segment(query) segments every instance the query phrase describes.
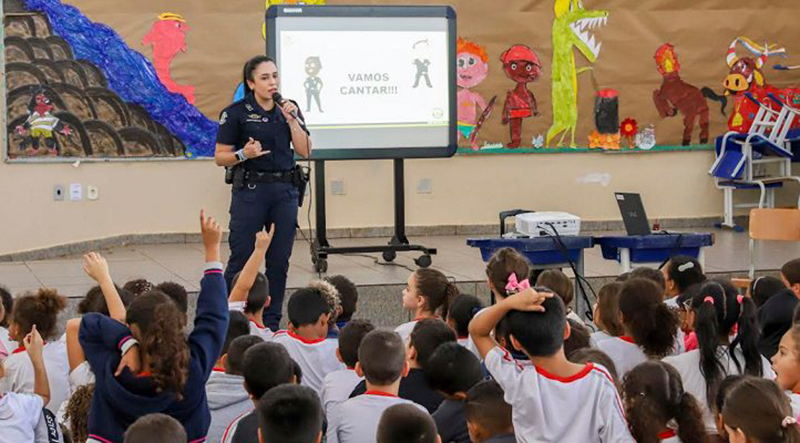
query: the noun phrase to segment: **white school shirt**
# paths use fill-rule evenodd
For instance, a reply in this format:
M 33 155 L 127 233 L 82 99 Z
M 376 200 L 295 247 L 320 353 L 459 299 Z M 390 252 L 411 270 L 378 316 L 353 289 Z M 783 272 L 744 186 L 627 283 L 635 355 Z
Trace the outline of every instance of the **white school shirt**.
M 362 443 L 375 442 L 379 421 L 384 411 L 395 404 L 413 404 L 427 413 L 425 408 L 409 400 L 400 398 L 394 395 L 382 392 L 368 391 L 363 394 L 347 400 L 340 404 L 333 416 L 328 418 L 329 424 L 327 436 L 327 443 Z
M 789 397 L 793 413 L 793 417 L 797 419 L 800 415 L 800 394 L 790 391 L 786 391 L 786 395 Z
M 619 380 L 623 379 L 624 375 L 638 365 L 649 359 L 639 346 L 632 341 L 631 337 L 622 337 L 612 337 L 597 343 L 597 348 L 607 354 L 615 364 Z
M 18 343 L 10 338 L 8 329 L 4 327 L 0 327 L 0 342 L 7 352 L 9 354 L 18 347 Z
M 598 348 L 598 344 L 600 342 L 614 337 L 610 335 L 606 332 L 601 330 L 599 330 L 590 335 L 590 345 L 595 348 Z
M 46 343 L 43 349 L 43 357 L 50 389 L 50 400 L 46 407 L 51 411 L 57 412 L 62 404 L 69 396 L 69 367 L 65 342 L 57 341 Z M 34 393 L 35 380 L 33 366 L 26 351 L 21 347 L 13 351 L 11 355 L 3 361 L 5 375 L 0 381 L 0 392 L 5 391 L 30 394 Z
M 399 334 L 404 343 L 407 342 L 408 339 L 415 326 L 420 319 L 414 319 L 414 320 L 404 323 L 395 328 L 395 332 Z
M 302 338 L 291 331 L 278 331 L 273 338 L 273 341 L 284 346 L 291 357 L 302 369 L 302 385 L 312 388 L 321 396 L 325 375 L 346 368 L 338 359 L 335 352 L 338 347 L 338 339 L 325 339 L 307 340 Z
M 481 360 L 480 352 L 479 352 L 472 339 L 468 336 L 469 337 L 459 338 L 457 339 L 457 343 L 471 352 L 480 360 Z
M 587 363 L 581 372 L 568 378 L 557 377 L 535 366 L 521 367 L 508 352 L 496 346 L 486 356 L 486 367 L 505 392 L 504 398 L 512 407 L 512 418 L 517 441 L 522 443 L 543 442 L 634 442 L 625 419 L 622 404 L 610 375 L 601 365 Z
M 88 361 L 84 361 L 69 373 L 69 395 L 67 399 L 63 401 L 56 415 L 58 423 L 63 424 L 65 427 L 69 427 L 69 423 L 65 419 L 66 410 L 70 399 L 77 389 L 81 386 L 95 383 L 95 377 L 89 365 Z
M 254 335 L 259 337 L 268 342 L 272 340 L 274 334 L 272 330 L 267 327 L 263 327 L 258 326 L 256 322 L 251 319 L 249 321 L 249 331 L 250 335 Z M 229 302 L 228 305 L 229 310 L 239 311 L 244 313 L 246 302 Z
M 685 391 L 692 394 L 700 404 L 703 414 L 703 420 L 706 430 L 710 434 L 717 435 L 717 430 L 713 415 L 707 403 L 706 388 L 706 382 L 700 370 L 700 350 L 693 350 L 680 355 L 665 357 L 663 361 L 675 367 L 681 375 Z M 727 346 L 720 346 L 717 353 L 724 372 L 723 378 L 728 375 L 739 375 L 740 373 L 729 355 Z M 763 377 L 771 380 L 775 378 L 775 374 L 768 360 L 761 356 Z M 744 357 L 739 346 L 736 350 L 737 359 L 744 369 Z
M 321 400 L 327 417 L 331 417 L 340 404 L 349 399 L 350 395 L 356 387 L 363 379 L 357 375 L 354 369 L 343 369 L 325 375 L 321 396 Z
M 2 436 L 2 441 L 13 442 L 33 442 L 35 437 L 35 430 L 38 424 L 42 414 L 43 401 L 40 396 L 32 394 L 23 394 L 11 392 L 5 392 L 0 399 L 0 436 Z

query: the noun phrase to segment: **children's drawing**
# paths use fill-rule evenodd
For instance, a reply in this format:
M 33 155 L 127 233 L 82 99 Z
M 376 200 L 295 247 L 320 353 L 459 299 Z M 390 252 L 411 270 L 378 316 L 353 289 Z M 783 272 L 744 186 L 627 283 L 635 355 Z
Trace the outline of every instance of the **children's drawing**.
M 170 92 L 178 93 L 184 96 L 190 104 L 195 104 L 194 87 L 187 85 L 179 85 L 173 80 L 170 70 L 170 64 L 178 53 L 187 51 L 186 38 L 186 33 L 190 28 L 180 15 L 172 13 L 161 13 L 149 32 L 142 40 L 142 45 L 153 45 L 153 62 L 158 78 Z
M 320 100 L 320 93 L 323 87 L 323 82 L 318 75 L 322 68 L 322 64 L 320 58 L 317 56 L 309 56 L 305 62 L 305 71 L 308 77 L 305 79 L 304 85 L 307 101 L 306 112 L 311 112 L 311 103 L 312 99 L 316 102 L 319 112 L 323 112 Z
M 28 118 L 20 125 L 16 127 L 16 133 L 24 138 L 19 148 L 25 151 L 28 156 L 36 155 L 39 151 L 42 142 L 47 150 L 47 154 L 52 156 L 61 155 L 60 145 L 55 136 L 56 131 L 68 137 L 72 132 L 71 127 L 52 114 L 54 107 L 44 91 L 40 89 L 33 96 L 28 108 Z
M 597 60 L 602 43 L 596 41 L 595 37 L 589 31 L 606 24 L 608 12 L 603 10 L 585 10 L 581 0 L 554 0 L 555 17 L 552 28 L 553 59 L 552 64 L 552 84 L 551 88 L 553 116 L 553 123 L 546 136 L 546 144 L 549 148 L 551 142 L 557 135 L 562 134 L 558 145 L 563 145 L 565 134 L 570 131 L 570 146 L 575 147 L 575 132 L 578 118 L 577 101 L 577 74 L 587 69 L 576 70 L 573 47 L 577 48 L 591 64 Z
M 479 116 L 487 109 L 486 101 L 480 93 L 470 90 L 485 80 L 489 71 L 488 58 L 484 47 L 475 43 L 459 37 L 457 43 L 457 84 L 460 89 L 457 94 L 458 111 L 458 137 L 467 140 L 472 140 L 473 131 L 477 136 L 476 125 Z M 479 149 L 478 144 L 473 140 L 471 146 L 473 150 Z
M 682 145 L 686 146 L 690 145 L 695 124 L 699 117 L 700 132 L 699 139 L 701 144 L 707 143 L 709 138 L 709 109 L 706 98 L 722 102 L 723 113 L 727 99 L 714 93 L 710 88 L 700 89 L 683 81 L 680 76 L 680 64 L 672 44 L 666 43 L 658 48 L 654 56 L 658 71 L 663 77 L 661 87 L 653 92 L 653 100 L 661 118 L 674 116 L 679 112 L 684 116 L 684 129 Z
M 506 76 L 516 83 L 516 88 L 507 92 L 501 123 L 510 125 L 510 142 L 506 147 L 512 149 L 519 147 L 521 142 L 522 126 L 522 119 L 539 115 L 536 100 L 532 92 L 527 89 L 527 84 L 538 79 L 541 74 L 541 65 L 537 56 L 528 46 L 517 44 L 510 48 L 501 55 L 501 60 Z

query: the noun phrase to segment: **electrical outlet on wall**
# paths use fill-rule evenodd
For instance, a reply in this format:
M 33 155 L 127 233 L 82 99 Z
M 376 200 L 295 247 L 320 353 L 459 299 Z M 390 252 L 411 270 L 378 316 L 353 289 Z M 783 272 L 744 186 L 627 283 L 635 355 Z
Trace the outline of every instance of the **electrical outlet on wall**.
M 55 184 L 53 188 L 53 200 L 56 201 L 64 201 L 65 197 L 65 193 L 64 186 L 63 184 Z
M 341 180 L 332 180 L 331 183 L 331 191 L 332 195 L 346 195 L 345 181 Z
M 420 194 L 431 194 L 432 192 L 432 180 L 428 178 L 424 178 L 420 180 L 419 181 L 417 185 L 417 193 Z
M 71 183 L 70 186 L 70 200 L 73 201 L 81 201 L 83 197 L 83 193 L 82 186 L 80 183 Z
M 89 185 L 88 187 L 87 185 L 87 199 L 93 201 L 98 199 L 99 197 L 99 190 L 97 186 L 93 186 Z

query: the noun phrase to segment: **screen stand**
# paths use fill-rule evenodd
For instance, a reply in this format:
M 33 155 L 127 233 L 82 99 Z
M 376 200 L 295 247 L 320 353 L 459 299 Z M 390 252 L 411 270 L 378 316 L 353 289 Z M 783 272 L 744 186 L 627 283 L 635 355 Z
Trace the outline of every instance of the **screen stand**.
M 314 197 L 316 208 L 316 227 L 314 239 L 311 246 L 311 257 L 316 273 L 326 273 L 328 268 L 327 259 L 329 254 L 381 253 L 384 260 L 391 262 L 396 258 L 397 252 L 420 251 L 422 255 L 414 260 L 417 265 L 424 268 L 430 266 L 432 262 L 431 256 L 437 253 L 436 249 L 410 244 L 406 236 L 405 225 L 404 164 L 403 159 L 394 159 L 394 234 L 388 245 L 375 246 L 333 247 L 328 243 L 326 229 L 325 174 L 325 160 L 315 160 L 314 175 Z

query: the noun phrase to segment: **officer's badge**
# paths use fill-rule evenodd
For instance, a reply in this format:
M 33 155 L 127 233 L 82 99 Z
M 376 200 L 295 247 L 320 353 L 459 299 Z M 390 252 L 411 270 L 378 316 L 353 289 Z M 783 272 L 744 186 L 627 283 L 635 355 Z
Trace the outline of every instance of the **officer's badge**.
M 247 110 L 252 112 L 253 111 L 253 107 L 249 104 L 245 104 Z
M 220 118 L 219 124 L 222 125 L 223 125 L 226 123 L 227 119 L 227 112 L 223 112 Z
M 262 117 L 258 114 L 250 114 L 249 113 L 248 118 L 256 120 L 260 120 L 261 118 Z

